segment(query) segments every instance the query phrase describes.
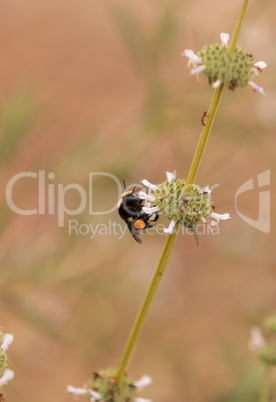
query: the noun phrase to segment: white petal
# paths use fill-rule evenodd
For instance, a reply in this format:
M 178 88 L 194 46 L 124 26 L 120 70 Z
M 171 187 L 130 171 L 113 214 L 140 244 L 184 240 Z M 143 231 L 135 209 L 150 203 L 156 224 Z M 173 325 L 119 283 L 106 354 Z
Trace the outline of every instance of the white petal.
M 93 400 L 97 400 L 96 401 L 101 399 L 101 395 L 99 393 L 89 389 L 89 391 L 88 389 L 90 395 L 95 399 Z
M 69 392 L 72 393 L 76 396 L 79 395 L 85 395 L 87 394 L 87 390 L 83 388 L 78 388 L 71 385 L 68 385 L 66 389 L 68 393 Z
M 151 208 L 147 207 L 143 207 L 142 209 L 146 214 L 150 214 L 149 215 L 159 211 L 159 207 L 149 207 Z
M 191 63 L 195 68 L 197 64 L 201 64 L 202 63 L 202 59 L 198 56 L 195 54 L 194 54 L 193 50 L 185 49 L 183 53 L 180 54 L 183 55 L 189 59 L 188 64 L 188 66 L 191 66 Z
M 226 220 L 231 219 L 230 215 L 229 213 L 219 214 L 214 212 L 209 215 L 217 221 L 217 223 L 221 220 Z M 213 223 L 211 222 L 212 225 L 216 224 L 213 221 Z
M 261 61 L 257 62 L 254 64 L 254 68 L 255 67 L 262 69 L 266 68 L 267 66 L 267 64 L 265 62 Z
M 154 191 L 158 188 L 156 185 L 151 184 L 148 180 L 144 179 L 140 182 L 143 184 L 143 185 L 149 188 Z
M 199 75 L 204 69 L 205 71 L 206 66 L 204 65 L 199 65 L 201 66 L 191 69 L 191 75 L 197 75 L 195 76 L 199 77 Z
M 144 207 L 149 208 L 151 208 L 151 202 L 146 200 L 145 199 Z
M 14 378 L 14 372 L 12 370 L 8 369 L 6 369 L 3 373 L 2 377 L 0 379 L 0 387 L 2 387 L 2 386 L 7 384 L 7 382 L 8 382 Z
M 6 351 L 11 343 L 12 343 L 14 338 L 12 334 L 5 334 L 3 338 L 3 343 L 2 341 L 1 349 L 4 351 Z
M 139 398 L 135 398 L 134 401 L 137 402 L 151 402 L 153 401 L 149 399 Z
M 266 66 L 267 68 L 267 64 L 265 62 L 259 61 L 260 62 L 256 62 L 253 67 L 254 73 L 255 75 L 259 75 L 260 71 L 261 73 L 262 71 Z
M 166 172 L 166 176 L 167 180 L 169 183 L 173 181 L 176 177 L 174 173 L 170 172 Z
M 254 351 L 259 349 L 263 347 L 265 344 L 266 343 L 262 333 L 261 329 L 257 327 L 253 327 L 250 331 L 250 337 L 248 345 L 250 350 Z
M 138 194 L 138 196 L 141 200 L 142 199 L 153 202 L 155 201 L 155 197 L 146 193 L 142 191 L 141 190 Z
M 155 213 L 148 219 L 154 221 L 156 217 L 156 214 Z
M 263 89 L 263 87 L 259 87 L 258 85 L 251 81 L 248 81 L 249 87 L 250 85 L 254 92 L 256 92 L 261 93 L 265 95 L 265 93 Z
M 219 87 L 220 87 L 221 83 L 222 84 L 221 80 L 216 80 L 213 84 L 212 82 L 212 87 L 216 89 Z
M 176 224 L 176 222 L 172 220 L 170 223 L 169 227 L 168 228 L 164 228 L 163 231 L 167 234 L 173 234 L 174 232 L 174 228 Z
M 211 194 L 211 190 L 210 190 L 209 186 L 205 186 L 205 188 L 204 186 L 202 190 L 204 194 L 209 194 L 210 195 Z
M 228 33 L 221 33 L 220 36 L 222 44 L 223 45 L 227 45 L 228 42 L 230 37 Z
M 138 388 L 142 388 L 150 385 L 153 381 L 151 377 L 147 375 L 145 375 L 140 378 L 140 379 L 135 382 L 134 381 L 134 386 Z

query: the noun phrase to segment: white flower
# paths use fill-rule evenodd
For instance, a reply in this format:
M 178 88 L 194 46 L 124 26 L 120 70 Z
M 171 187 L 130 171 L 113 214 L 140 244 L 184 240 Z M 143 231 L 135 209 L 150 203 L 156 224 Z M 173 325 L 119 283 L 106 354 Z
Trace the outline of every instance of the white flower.
M 265 344 L 266 343 L 261 330 L 259 327 L 253 327 L 250 331 L 250 337 L 249 341 L 248 346 L 251 351 L 255 351 L 263 347 Z
M 174 180 L 175 180 L 176 177 L 174 173 L 170 172 L 167 171 L 166 174 L 167 181 L 170 183 L 171 182 Z
M 140 191 L 137 196 L 141 199 L 145 200 L 145 203 L 143 208 L 142 209 L 145 213 L 150 214 L 154 213 L 159 211 L 159 208 L 155 207 L 151 208 L 151 203 L 155 201 L 155 195 L 154 197 L 157 188 L 159 188 L 157 186 L 149 182 L 148 180 L 144 179 L 140 182 L 146 187 L 148 187 L 149 191 L 149 193 L 145 193 L 144 191 Z
M 134 386 L 138 388 L 143 388 L 152 384 L 153 381 L 151 377 L 147 375 L 145 375 L 140 378 L 140 379 L 135 382 L 134 381 Z
M 209 186 L 205 186 L 205 188 L 204 186 L 202 190 L 204 194 L 209 194 L 210 195 L 211 194 L 211 190 L 210 190 Z
M 141 190 L 138 194 L 138 196 L 141 200 L 142 199 L 146 200 L 150 202 L 154 202 L 155 201 L 155 197 L 142 191 Z
M 150 183 L 148 180 L 144 179 L 140 182 L 143 184 L 143 185 L 149 188 L 154 191 L 158 188 L 156 185 Z
M 263 87 L 259 87 L 258 85 L 251 81 L 248 81 L 249 86 L 253 89 L 254 93 L 255 92 L 261 93 L 265 95 L 265 93 L 263 89 Z
M 267 64 L 265 62 L 261 61 L 257 62 L 254 64 L 254 67 L 261 69 L 263 69 L 267 67 Z
M 159 207 L 143 207 L 142 209 L 146 214 L 150 215 L 159 211 Z
M 134 382 L 134 386 L 137 388 L 139 388 L 139 390 L 145 387 L 150 385 L 152 382 L 153 381 L 151 377 L 147 375 L 144 375 L 138 380 Z M 151 400 L 142 398 L 138 397 L 140 398 L 135 398 L 135 402 L 152 402 Z
M 76 396 L 81 395 L 85 395 L 87 394 L 87 390 L 83 388 L 78 388 L 71 385 L 68 385 L 66 389 L 68 393 L 69 392 L 72 393 Z
M 89 389 L 89 391 L 88 389 L 90 396 L 91 394 L 91 402 L 92 402 L 96 401 L 101 400 L 101 395 L 99 393 Z
M 220 220 L 226 220 L 231 219 L 230 214 L 228 213 L 220 214 L 213 212 L 212 212 L 210 216 L 212 218 L 216 220 L 216 222 L 212 221 L 211 224 L 213 226 L 219 223 Z
M 13 342 L 14 338 L 12 334 L 5 334 L 3 338 L 3 342 L 2 343 L 1 348 L 4 352 L 8 349 L 9 345 Z
M 144 206 L 145 208 L 149 208 L 151 207 L 151 203 L 155 201 L 155 196 L 154 196 L 150 194 L 145 193 L 144 191 L 140 191 L 138 194 L 138 196 L 140 199 L 145 200 Z
M 90 389 L 89 390 L 82 388 L 80 388 L 76 387 L 69 385 L 67 387 L 67 392 L 69 392 L 73 394 L 75 396 L 85 395 L 89 394 L 90 396 L 90 402 L 93 402 L 98 401 L 101 399 L 101 395 L 97 392 L 94 391 Z
M 227 45 L 230 37 L 228 33 L 221 33 L 220 36 L 222 44 L 223 45 Z
M 150 209 L 151 207 L 151 203 L 155 201 L 155 194 L 156 190 L 158 187 L 147 180 L 145 179 L 144 178 L 141 182 L 143 185 L 149 189 L 147 193 L 143 192 L 145 191 L 141 191 L 138 193 L 138 197 L 143 200 L 145 200 L 145 201 L 143 209 L 148 215 L 154 212 L 156 212 L 160 209 L 158 209 L 152 212 L 146 212 L 147 209 Z M 145 207 L 146 210 L 144 210 Z
M 158 187 L 158 186 L 151 183 L 148 180 L 144 179 L 141 182 L 144 186 L 149 188 L 154 194 L 155 192 Z M 175 174 L 167 171 L 166 174 L 167 181 L 170 183 L 172 181 L 176 178 Z M 139 198 L 145 199 L 147 198 L 143 198 L 145 193 L 143 192 L 139 192 L 142 193 L 142 197 Z
M 199 74 L 203 71 L 204 71 L 206 67 L 205 65 L 201 65 L 195 68 L 191 69 L 191 75 L 196 75 L 197 78 L 199 78 Z
M 260 71 L 261 73 L 263 69 L 267 67 L 267 64 L 265 62 L 261 61 L 254 63 L 254 71 L 255 75 L 258 75 Z
M 1 378 L 0 379 L 0 387 L 2 387 L 2 386 L 7 384 L 8 382 L 14 378 L 14 373 L 13 371 L 9 369 L 5 369 Z
M 205 218 L 201 216 L 201 220 L 204 224 L 208 224 L 208 223 Z
M 202 63 L 202 59 L 198 56 L 195 54 L 194 54 L 193 50 L 185 49 L 183 53 L 180 54 L 190 59 L 189 60 L 188 62 L 188 66 L 189 68 L 192 64 L 195 68 L 197 65 Z
M 196 75 L 197 78 L 199 78 L 199 74 L 206 68 L 205 65 L 202 64 L 202 59 L 193 52 L 193 50 L 187 49 L 186 48 L 182 54 L 183 55 L 189 58 L 188 64 L 188 68 L 189 67 L 193 66 L 195 68 L 192 68 L 190 73 L 193 75 Z
M 165 228 L 163 229 L 164 233 L 169 234 L 173 234 L 174 232 L 174 228 L 176 224 L 176 223 L 173 219 L 170 223 L 168 228 Z
M 215 89 L 219 88 L 222 83 L 221 80 L 216 80 L 216 81 L 212 83 L 212 87 Z

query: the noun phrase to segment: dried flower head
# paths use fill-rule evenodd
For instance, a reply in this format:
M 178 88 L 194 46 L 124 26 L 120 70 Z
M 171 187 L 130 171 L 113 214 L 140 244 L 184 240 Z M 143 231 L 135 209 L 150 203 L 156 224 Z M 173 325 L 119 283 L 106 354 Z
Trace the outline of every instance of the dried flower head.
M 191 50 L 187 49 L 181 54 L 189 58 L 188 67 L 191 67 L 191 74 L 199 77 L 200 73 L 202 73 L 207 76 L 209 83 L 213 88 L 217 88 L 223 84 L 233 91 L 237 87 L 245 87 L 249 85 L 254 91 L 264 94 L 264 90 L 252 81 L 252 78 L 260 72 L 267 66 L 266 63 L 261 61 L 257 62 L 254 61 L 253 56 L 238 45 L 234 49 L 234 51 L 230 53 L 228 44 L 229 38 L 229 34 L 225 33 L 220 34 L 221 44 L 217 43 L 205 46 L 196 54 Z

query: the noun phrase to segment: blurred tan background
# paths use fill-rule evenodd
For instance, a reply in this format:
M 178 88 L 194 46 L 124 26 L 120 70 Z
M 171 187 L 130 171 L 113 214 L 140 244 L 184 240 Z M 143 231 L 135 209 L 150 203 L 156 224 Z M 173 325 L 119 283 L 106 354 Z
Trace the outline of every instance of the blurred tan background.
M 76 217 L 65 216 L 65 227 L 58 227 L 56 214 L 22 216 L 11 211 L 5 200 L 5 186 L 15 174 L 22 172 L 54 172 L 54 180 L 46 180 L 46 185 L 78 183 L 88 192 L 88 176 L 90 172 L 107 172 L 130 185 L 146 178 L 155 184 L 165 179 L 165 171 L 176 171 L 179 177 L 186 177 L 202 127 L 200 119 L 212 96 L 212 90 L 205 79 L 199 82 L 187 71 L 187 59 L 179 55 L 186 47 L 198 52 L 204 44 L 219 41 L 220 32 L 232 32 L 242 1 L 142 1 L 3 0 L 0 5 L 0 123 L 1 141 L 0 158 L 1 170 L 0 325 L 16 337 L 8 352 L 10 366 L 15 372 L 15 378 L 5 389 L 8 401 L 70 402 L 74 398 L 65 392 L 67 384 L 81 386 L 89 376 L 89 371 L 117 365 L 135 316 L 153 273 L 165 240 L 161 235 L 143 235 L 143 245 L 136 243 L 128 232 L 121 240 L 115 234 L 95 236 L 68 234 L 69 219 L 94 226 L 114 222 L 124 227 L 116 211 L 106 215 L 89 215 L 88 207 Z M 225 90 L 197 178 L 198 185 L 221 185 L 212 194 L 218 212 L 229 212 L 233 220 L 220 223 L 220 235 L 201 236 L 198 248 L 192 235 L 179 237 L 128 372 L 137 379 L 143 374 L 150 374 L 155 382 L 141 395 L 159 402 L 218 402 L 257 401 L 263 368 L 248 348 L 248 331 L 254 325 L 261 325 L 265 317 L 275 311 L 276 293 L 275 249 L 275 133 L 276 121 L 275 26 L 276 4 L 271 0 L 251 0 L 239 41 L 258 60 L 265 60 L 269 66 L 255 81 L 266 89 L 266 97 L 254 93 L 249 89 Z M 243 183 L 269 168 L 271 173 L 271 206 L 271 230 L 267 235 L 245 223 L 235 211 L 235 193 Z M 115 182 L 99 176 L 93 183 L 93 207 L 97 211 L 109 209 L 117 202 L 118 192 Z M 27 177 L 15 183 L 13 194 L 16 204 L 25 209 L 38 208 L 38 181 Z M 253 219 L 258 217 L 258 187 L 239 197 L 239 211 Z M 72 192 L 65 199 L 67 208 L 77 208 L 79 201 L 77 192 Z M 57 191 L 54 205 L 57 212 Z

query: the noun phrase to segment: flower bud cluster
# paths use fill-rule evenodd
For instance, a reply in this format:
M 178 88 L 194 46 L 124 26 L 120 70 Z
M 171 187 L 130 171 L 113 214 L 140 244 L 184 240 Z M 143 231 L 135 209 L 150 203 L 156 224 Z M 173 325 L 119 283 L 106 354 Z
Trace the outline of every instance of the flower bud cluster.
M 276 345 L 268 343 L 262 347 L 259 352 L 259 357 L 261 361 L 270 366 L 276 366 Z
M 188 193 L 183 179 L 178 179 L 180 180 L 166 181 L 158 186 L 155 195 L 155 205 L 165 214 L 167 219 L 171 221 L 179 222 L 187 227 L 192 227 L 202 221 L 202 217 L 205 221 L 210 216 L 213 211 L 210 192 L 206 189 L 199 189 L 196 185 L 192 185 L 189 193 Z
M 276 314 L 267 319 L 264 324 L 264 329 L 266 332 L 266 336 L 263 335 L 263 331 L 257 327 L 252 328 L 250 332 L 250 337 L 249 346 L 251 350 L 258 350 L 260 360 L 264 363 L 269 366 L 276 366 Z
M 122 379 L 121 383 L 118 385 L 115 380 L 115 370 L 111 368 L 97 372 L 94 372 L 92 377 L 88 383 L 88 389 L 95 392 L 99 395 L 101 401 L 107 401 L 111 400 L 123 402 L 134 401 L 136 394 L 136 390 L 133 379 L 126 375 Z
M 88 382 L 86 388 L 77 388 L 70 385 L 67 387 L 67 391 L 73 393 L 75 396 L 80 395 L 86 395 L 89 399 L 90 402 L 102 401 L 103 402 L 151 402 L 150 400 L 139 397 L 139 391 L 146 386 L 151 385 L 152 379 L 148 376 L 143 376 L 139 381 L 135 381 L 127 375 L 124 375 L 119 385 L 115 379 L 116 369 L 110 368 L 97 372 L 93 372 L 91 378 Z
M 264 326 L 267 331 L 271 334 L 276 336 L 276 313 L 275 315 L 268 317 L 265 321 Z
M 2 332 L 2 328 L 0 328 L 0 390 L 1 390 L 3 386 L 7 384 L 10 380 L 12 380 L 14 376 L 14 372 L 11 370 L 7 368 L 7 357 L 6 353 L 9 346 L 13 341 L 13 335 L 11 334 L 3 334 Z M 2 393 L 0 393 L 0 402 L 2 397 L 1 395 L 5 395 Z
M 207 76 L 210 84 L 211 85 L 218 81 L 222 82 L 226 86 L 230 89 L 234 89 L 236 87 L 245 87 L 248 85 L 248 81 L 252 79 L 254 75 L 254 60 L 252 55 L 247 53 L 246 51 L 239 46 L 236 46 L 232 54 L 229 51 L 229 47 L 225 45 L 214 44 L 204 46 L 202 50 L 198 54 L 206 68 L 202 73 Z
M 207 186 L 201 189 L 198 185 L 192 185 L 188 189 L 184 179 L 176 179 L 174 174 L 170 172 L 166 172 L 167 180 L 158 185 L 151 184 L 148 180 L 144 179 L 141 183 L 148 188 L 148 192 L 140 191 L 138 195 L 140 198 L 146 201 L 146 205 L 142 210 L 150 216 L 156 213 L 164 215 L 170 222 L 169 227 L 164 229 L 165 234 L 173 234 L 179 224 L 183 225 L 193 232 L 198 244 L 198 236 L 196 226 L 200 222 L 211 226 L 215 225 L 221 220 L 231 219 L 229 213 L 219 214 L 214 212 L 215 208 L 211 200 L 211 190 Z M 214 219 L 209 223 L 206 219 Z
M 237 44 L 232 52 L 228 46 L 229 34 L 225 33 L 221 33 L 221 44 L 217 43 L 205 46 L 196 54 L 191 49 L 185 49 L 182 55 L 186 56 L 189 60 L 187 65 L 192 68 L 190 73 L 199 77 L 200 72 L 201 73 L 208 77 L 210 85 L 214 88 L 224 85 L 233 90 L 237 87 L 244 87 L 249 86 L 256 92 L 264 94 L 264 90 L 252 81 L 253 75 L 258 75 L 267 65 L 264 61 L 255 62 L 252 54 L 249 53 L 238 45 Z

